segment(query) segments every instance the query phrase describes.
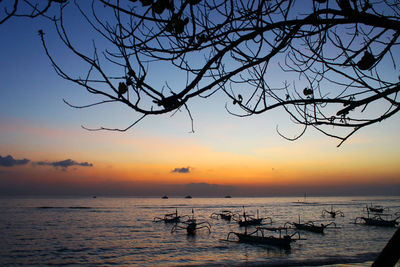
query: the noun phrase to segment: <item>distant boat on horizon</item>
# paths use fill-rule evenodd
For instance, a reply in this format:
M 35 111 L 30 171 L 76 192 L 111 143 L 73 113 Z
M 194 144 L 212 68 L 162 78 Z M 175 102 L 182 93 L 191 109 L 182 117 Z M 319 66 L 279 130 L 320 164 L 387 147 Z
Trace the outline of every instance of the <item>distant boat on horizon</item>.
M 304 193 L 304 201 L 298 200 L 297 202 L 293 202 L 291 203 L 298 204 L 311 205 L 318 204 L 315 202 L 311 202 L 307 201 L 307 195 L 308 194 Z
M 184 197 L 187 199 L 191 199 L 193 197 L 189 195 L 188 195 Z
M 165 195 L 160 198 L 164 199 L 168 199 L 168 196 Z
M 307 204 L 306 197 L 307 199 L 307 196 L 305 192 L 304 194 L 304 201 L 297 200 L 297 202 L 293 202 L 293 203 L 306 204 Z

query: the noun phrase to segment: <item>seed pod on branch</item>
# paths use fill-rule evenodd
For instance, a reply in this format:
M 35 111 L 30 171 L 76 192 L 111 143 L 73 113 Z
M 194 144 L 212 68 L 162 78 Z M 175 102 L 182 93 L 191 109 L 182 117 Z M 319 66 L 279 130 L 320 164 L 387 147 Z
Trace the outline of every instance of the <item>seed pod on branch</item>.
M 357 67 L 361 70 L 367 70 L 371 69 L 374 64 L 376 61 L 375 57 L 370 53 L 371 52 L 366 51 L 361 59 L 357 64 Z

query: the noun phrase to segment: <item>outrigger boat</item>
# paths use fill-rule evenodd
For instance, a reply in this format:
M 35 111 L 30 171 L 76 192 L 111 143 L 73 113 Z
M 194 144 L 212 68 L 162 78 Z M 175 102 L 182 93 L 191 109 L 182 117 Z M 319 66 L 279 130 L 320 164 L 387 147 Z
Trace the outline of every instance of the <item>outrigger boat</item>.
M 175 232 L 179 229 L 183 229 L 186 230 L 187 235 L 188 235 L 192 236 L 196 234 L 196 230 L 203 229 L 203 228 L 207 229 L 210 234 L 211 230 L 211 225 L 206 221 L 201 222 L 197 222 L 197 221 L 194 216 L 194 212 L 192 208 L 192 217 L 190 218 L 186 221 L 180 222 L 174 225 L 172 229 L 171 228 L 171 233 Z
M 321 223 L 321 225 L 315 225 L 313 221 L 306 222 L 304 223 L 300 223 L 300 215 L 299 217 L 299 221 L 298 223 L 294 222 L 289 222 L 285 223 L 285 227 L 287 223 L 288 224 L 293 225 L 296 229 L 301 230 L 317 233 L 321 233 L 322 234 L 324 233 L 324 229 L 328 227 L 330 225 L 334 224 L 336 228 L 336 224 L 333 222 L 330 223 L 325 225 Z
M 310 221 L 311 222 L 301 223 L 297 223 L 293 222 L 292 224 L 294 225 L 296 229 L 308 231 L 316 233 L 320 233 L 322 234 L 324 233 L 324 229 L 328 227 L 329 225 L 334 224 L 335 224 L 334 222 L 328 223 L 330 224 L 325 225 L 321 223 L 321 225 L 314 225 L 314 222 Z
M 238 214 L 238 219 L 237 219 L 234 217 L 232 217 L 234 220 L 238 222 L 239 226 L 255 226 L 260 225 L 264 222 L 262 221 L 265 220 L 269 219 L 271 224 L 272 224 L 272 220 L 270 217 L 262 218 L 259 217 L 259 213 L 257 209 L 257 217 L 254 217 L 254 215 L 248 214 L 247 215 L 245 211 L 243 206 L 243 213 L 242 215 Z
M 370 206 L 366 205 L 365 210 L 366 208 L 367 212 L 382 213 L 384 211 L 384 207 L 379 205 L 373 205 L 371 204 Z
M 223 210 L 219 213 L 213 213 L 209 216 L 214 219 L 218 219 L 220 218 L 227 221 L 230 221 L 235 214 L 232 212 L 228 210 Z
M 357 217 L 355 220 L 355 224 L 362 224 L 376 226 L 391 227 L 395 227 L 395 226 L 400 223 L 396 221 L 400 218 L 400 216 L 392 220 L 388 220 L 384 219 L 379 215 L 373 216 L 375 217 L 370 218 L 368 213 L 368 217 Z M 361 222 L 364 221 L 364 223 Z
M 288 228 L 284 227 L 257 227 L 255 231 L 250 233 L 245 232 L 243 233 L 233 232 L 229 232 L 227 237 L 225 241 L 234 241 L 229 238 L 233 234 L 238 238 L 237 242 L 245 243 L 249 243 L 269 245 L 287 249 L 290 249 L 290 244 L 295 241 L 301 239 L 299 233 L 295 232 L 289 236 L 288 232 Z M 264 231 L 277 232 L 280 234 L 278 236 L 266 235 Z M 292 238 L 296 235 L 298 235 L 298 239 Z M 281 232 L 284 231 L 284 234 Z
M 165 214 L 163 218 L 158 217 L 154 217 L 153 222 L 160 222 L 162 221 L 166 223 L 176 223 L 180 222 L 181 218 L 185 217 L 189 217 L 188 215 L 180 216 L 178 215 L 177 208 L 176 211 L 173 213 Z
M 333 210 L 333 206 L 331 204 L 331 210 L 329 211 L 324 209 L 322 212 L 322 216 L 326 215 L 324 214 L 327 213 L 333 218 L 335 218 L 337 214 L 341 216 L 342 217 L 344 217 L 344 213 L 342 211 L 338 210 L 334 211 L 336 210 Z

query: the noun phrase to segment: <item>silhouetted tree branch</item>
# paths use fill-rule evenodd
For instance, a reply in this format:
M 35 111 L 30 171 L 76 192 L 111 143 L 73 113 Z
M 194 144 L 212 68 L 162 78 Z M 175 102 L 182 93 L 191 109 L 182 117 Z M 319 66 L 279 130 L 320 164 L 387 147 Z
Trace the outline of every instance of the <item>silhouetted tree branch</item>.
M 0 0 L 0 25 L 4 23 L 8 20 L 13 17 L 24 17 L 35 18 L 39 16 L 47 16 L 46 12 L 47 13 L 51 6 L 53 2 L 60 4 L 66 3 L 68 0 Z
M 225 93 L 228 100 L 225 106 L 228 112 L 236 116 L 250 116 L 281 108 L 289 114 L 293 122 L 304 127 L 298 136 L 290 138 L 278 131 L 285 139 L 295 140 L 302 136 L 309 127 L 340 140 L 339 146 L 358 130 L 391 117 L 399 111 L 399 72 L 396 64 L 399 58 L 400 1 L 338 0 L 334 1 L 314 0 L 305 1 L 285 0 L 236 0 L 222 1 L 200 0 L 133 0 L 129 1 L 93 0 L 90 9 L 80 2 L 75 2 L 83 17 L 106 42 L 93 44 L 92 55 L 79 52 L 79 45 L 72 42 L 64 26 L 65 5 L 60 6 L 60 19 L 54 21 L 60 39 L 68 49 L 88 65 L 87 74 L 76 77 L 62 69 L 63 62 L 56 62 L 41 31 L 40 36 L 46 52 L 58 74 L 63 78 L 81 86 L 90 93 L 104 97 L 99 103 L 80 106 L 85 107 L 112 102 L 118 102 L 141 114 L 140 120 L 146 116 L 174 112 L 185 108 L 192 122 L 189 101 L 193 98 L 207 98 L 219 91 Z M 160 85 L 158 65 L 168 65 L 171 72 L 180 73 L 183 82 L 176 82 L 176 76 Z M 337 132 L 336 128 L 344 128 L 346 132 Z M 108 63 L 114 68 L 103 67 Z

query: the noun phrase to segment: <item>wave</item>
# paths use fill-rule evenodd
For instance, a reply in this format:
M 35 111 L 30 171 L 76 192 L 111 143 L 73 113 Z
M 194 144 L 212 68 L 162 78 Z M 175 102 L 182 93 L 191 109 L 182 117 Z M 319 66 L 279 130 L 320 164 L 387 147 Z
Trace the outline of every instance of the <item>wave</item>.
M 46 206 L 39 206 L 41 207 L 37 207 L 37 209 L 92 209 L 92 207 L 81 206 L 77 206 L 63 207 Z

